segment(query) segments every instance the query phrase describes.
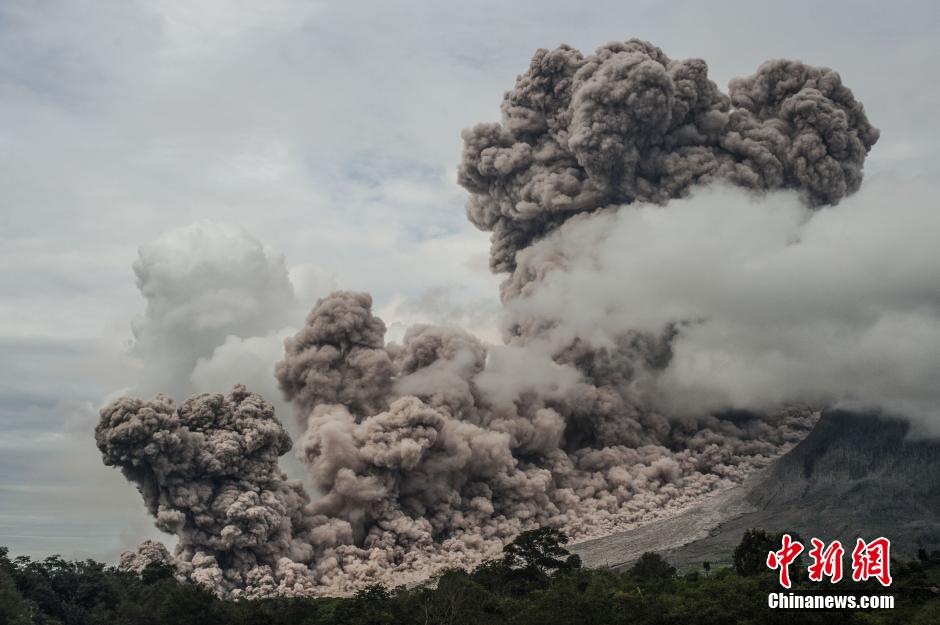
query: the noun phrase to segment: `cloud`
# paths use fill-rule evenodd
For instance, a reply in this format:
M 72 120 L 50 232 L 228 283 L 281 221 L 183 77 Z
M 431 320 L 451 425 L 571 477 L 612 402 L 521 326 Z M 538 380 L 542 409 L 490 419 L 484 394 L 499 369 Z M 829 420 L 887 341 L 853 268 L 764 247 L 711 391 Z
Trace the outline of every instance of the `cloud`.
M 285 328 L 280 331 L 263 336 L 254 336 L 246 338 L 230 335 L 206 357 L 199 357 L 189 377 L 195 392 L 212 392 L 216 390 L 230 388 L 239 383 L 251 384 L 251 389 L 267 397 L 276 398 L 280 395 L 273 376 L 274 364 L 282 356 L 284 339 L 291 334 L 291 328 Z
M 435 324 L 461 327 L 485 341 L 492 343 L 499 343 L 501 339 L 499 329 L 499 303 L 495 297 L 474 299 L 465 288 L 457 286 L 433 287 L 415 297 L 409 298 L 400 296 L 393 299 L 380 309 L 380 316 L 388 323 L 388 340 L 401 342 L 408 327 L 420 324 Z M 481 263 L 485 263 L 485 256 L 481 253 L 478 257 Z
M 167 233 L 141 247 L 134 268 L 138 287 L 146 302 L 145 313 L 133 322 L 135 341 L 132 352 L 143 364 L 136 392 L 147 395 L 162 391 L 178 398 L 187 396 L 208 379 L 219 381 L 221 366 L 239 363 L 241 368 L 230 373 L 252 374 L 251 380 L 234 380 L 239 383 L 257 380 L 262 367 L 258 359 L 270 355 L 280 331 L 301 316 L 303 308 L 298 300 L 284 258 L 266 249 L 242 228 L 228 224 L 203 221 Z M 314 297 L 316 289 L 330 281 L 313 267 L 303 266 L 293 271 L 307 299 Z M 266 382 L 272 376 L 271 369 L 260 379 Z M 272 367 L 277 353 L 267 364 Z
M 560 323 L 555 333 L 609 336 L 626 326 L 654 332 L 668 324 L 680 323 L 672 360 L 660 381 L 662 408 L 673 414 L 699 414 L 729 408 L 765 411 L 793 402 L 877 407 L 906 416 L 940 434 L 940 394 L 935 379 L 940 366 L 940 280 L 934 249 L 940 233 L 940 218 L 934 208 L 939 189 L 930 181 L 883 175 L 868 181 L 859 193 L 832 207 L 811 213 L 793 193 L 774 193 L 760 197 L 722 186 L 695 190 L 690 198 L 673 201 L 666 210 L 654 205 L 637 205 L 561 228 L 550 240 L 535 245 L 551 249 L 586 248 L 589 252 L 569 258 L 565 267 L 548 275 L 528 296 L 510 303 L 514 315 L 524 318 L 536 312 Z

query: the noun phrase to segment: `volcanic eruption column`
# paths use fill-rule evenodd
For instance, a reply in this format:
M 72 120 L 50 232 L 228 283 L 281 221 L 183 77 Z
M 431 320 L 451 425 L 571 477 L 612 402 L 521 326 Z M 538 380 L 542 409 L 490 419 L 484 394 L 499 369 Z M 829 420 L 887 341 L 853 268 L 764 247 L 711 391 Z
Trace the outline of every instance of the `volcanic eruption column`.
M 473 225 L 492 233 L 491 269 L 504 274 L 505 345 L 489 347 L 457 327 L 414 326 L 399 344 L 385 342 L 385 324 L 372 314 L 369 294 L 338 292 L 320 300 L 276 367 L 276 377 L 305 432 L 297 444 L 320 496 L 311 501 L 299 482 L 288 480 L 276 464 L 292 443 L 267 402 L 239 385 L 230 395 L 197 395 L 177 407 L 164 395 L 145 401 L 123 397 L 104 408 L 95 435 L 106 464 L 117 466 L 137 485 L 158 527 L 179 537 L 175 556 L 153 541 L 122 557 L 123 567 L 138 570 L 153 560 L 175 564 L 180 576 L 210 586 L 225 596 L 248 597 L 272 594 L 347 593 L 377 581 L 394 585 L 420 579 L 447 566 L 470 566 L 495 553 L 518 532 L 538 524 L 560 527 L 576 537 L 602 534 L 675 511 L 763 466 L 800 438 L 815 421 L 811 410 L 792 409 L 754 417 L 664 415 L 655 407 L 655 379 L 671 363 L 673 342 L 687 320 L 677 319 L 656 333 L 627 328 L 600 336 L 581 335 L 549 312 L 513 308 L 591 243 L 559 235 L 574 224 L 642 203 L 662 205 L 698 186 L 718 181 L 756 191 L 793 188 L 810 208 L 834 203 L 859 188 L 864 160 L 879 134 L 836 72 L 781 59 L 763 64 L 753 76 L 732 81 L 727 96 L 709 80 L 704 60 L 671 60 L 649 43 L 635 40 L 605 45 L 588 57 L 567 46 L 539 51 L 502 102 L 502 123 L 481 124 L 465 131 L 459 181 L 470 193 L 466 211 Z

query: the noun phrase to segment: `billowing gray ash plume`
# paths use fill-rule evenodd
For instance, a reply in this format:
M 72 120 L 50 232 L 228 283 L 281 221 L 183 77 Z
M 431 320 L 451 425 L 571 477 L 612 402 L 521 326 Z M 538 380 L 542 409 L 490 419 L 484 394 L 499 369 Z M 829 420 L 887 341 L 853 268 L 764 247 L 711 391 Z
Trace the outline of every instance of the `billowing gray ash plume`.
M 294 560 L 310 559 L 312 529 L 303 507 L 309 502 L 300 482 L 287 480 L 277 465 L 277 459 L 291 448 L 290 437 L 274 416 L 273 408 L 259 396 L 238 385 L 229 396 L 200 394 L 175 407 L 170 397 L 158 395 L 148 402 L 124 397 L 104 407 L 95 433 L 105 464 L 120 467 L 127 479 L 136 484 L 159 529 L 179 536 L 176 558 L 168 560 L 166 551 L 150 541 L 140 547 L 136 558 L 124 557 L 121 564 L 133 571 L 148 562 L 175 562 L 184 576 L 226 593 L 238 589 L 300 591 L 313 586 L 307 574 L 292 578 Z
M 542 283 L 587 255 L 597 238 L 560 235 L 639 203 L 665 204 L 696 186 L 719 181 L 759 192 L 793 188 L 810 208 L 833 203 L 859 188 L 864 157 L 879 135 L 835 72 L 788 61 L 769 61 L 753 76 L 732 82 L 730 97 L 710 82 L 702 60 L 672 61 L 652 45 L 637 40 L 607 45 L 588 57 L 568 47 L 537 52 L 529 68 L 503 100 L 503 122 L 468 129 L 458 181 L 472 193 L 466 210 L 472 223 L 493 233 L 491 267 L 510 274 L 501 291 L 507 307 L 505 345 L 488 346 L 456 327 L 416 326 L 407 332 L 401 345 L 385 342 L 385 328 L 366 293 L 338 292 L 320 300 L 276 367 L 277 379 L 305 431 L 298 446 L 320 496 L 309 499 L 276 468 L 290 443 L 263 400 L 239 387 L 229 396 L 198 396 L 176 409 L 162 396 L 148 402 L 123 398 L 105 408 L 96 434 L 107 463 L 118 465 L 138 485 L 159 526 L 181 538 L 173 560 L 182 575 L 234 596 L 311 592 L 344 593 L 374 582 L 394 584 L 421 579 L 446 566 L 469 566 L 493 554 L 519 531 L 537 524 L 557 525 L 577 537 L 597 535 L 672 513 L 712 491 L 735 483 L 803 437 L 816 418 L 812 409 L 777 409 L 763 413 L 662 411 L 660 379 L 673 360 L 676 336 L 699 319 L 680 316 L 653 328 L 609 323 L 592 331 L 531 304 Z M 130 569 L 168 555 L 149 543 L 125 560 Z M 590 311 L 595 302 L 587 296 L 576 307 Z
M 859 188 L 865 156 L 878 138 L 878 131 L 869 124 L 862 106 L 834 71 L 785 60 L 768 61 L 752 76 L 731 81 L 729 98 L 708 77 L 704 60 L 671 60 L 658 48 L 640 40 L 609 44 L 587 57 L 567 46 L 536 52 L 527 72 L 503 98 L 503 123 L 481 124 L 464 132 L 465 148 L 458 181 L 471 192 L 467 216 L 479 228 L 493 232 L 491 262 L 494 271 L 513 271 L 517 266 L 516 254 L 575 214 L 638 201 L 662 203 L 685 194 L 691 186 L 722 179 L 754 190 L 797 188 L 811 206 L 835 202 Z

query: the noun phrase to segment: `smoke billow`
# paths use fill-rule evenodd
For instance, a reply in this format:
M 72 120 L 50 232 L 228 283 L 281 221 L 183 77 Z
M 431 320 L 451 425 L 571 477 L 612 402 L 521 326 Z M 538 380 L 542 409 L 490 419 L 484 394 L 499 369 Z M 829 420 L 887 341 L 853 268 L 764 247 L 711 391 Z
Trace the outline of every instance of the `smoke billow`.
M 591 251 L 613 240 L 606 225 L 641 206 L 654 213 L 670 200 L 689 197 L 694 187 L 714 183 L 742 187 L 756 203 L 769 191 L 791 188 L 808 210 L 835 203 L 859 188 L 865 156 L 879 136 L 836 72 L 791 61 L 766 62 L 753 76 L 733 81 L 726 96 L 708 78 L 704 60 L 673 61 L 647 42 L 610 43 L 588 57 L 567 46 L 537 52 L 529 68 L 503 100 L 503 121 L 467 129 L 458 180 L 471 194 L 466 210 L 472 223 L 492 234 L 491 268 L 509 274 L 503 285 L 505 343 L 491 347 L 459 328 L 422 325 L 409 328 L 400 344 L 385 342 L 385 323 L 373 314 L 370 295 L 340 291 L 320 300 L 301 329 L 287 340 L 275 376 L 304 432 L 297 444 L 320 496 L 310 499 L 276 467 L 291 443 L 264 400 L 238 386 L 230 396 L 200 395 L 175 408 L 164 396 L 145 402 L 123 398 L 105 408 L 96 435 L 106 463 L 118 465 L 140 489 L 159 526 L 181 538 L 173 561 L 181 575 L 233 596 L 302 593 L 348 593 L 371 583 L 398 584 L 421 579 L 447 566 L 470 566 L 495 553 L 518 532 L 538 524 L 563 528 L 576 538 L 599 535 L 673 513 L 718 489 L 733 485 L 801 439 L 816 420 L 815 407 L 789 401 L 763 405 L 761 413 L 735 410 L 732 402 L 682 408 L 664 398 L 682 336 L 705 320 L 710 311 L 678 307 L 642 321 L 619 312 L 631 302 L 612 299 L 621 265 L 599 263 Z M 126 558 L 129 569 L 169 556 L 151 544 Z
M 536 52 L 528 70 L 502 100 L 503 123 L 481 124 L 464 132 L 465 148 L 458 181 L 472 193 L 467 208 L 469 220 L 480 228 L 492 232 L 491 265 L 495 271 L 514 271 L 518 265 L 516 254 L 575 214 L 639 201 L 661 203 L 683 195 L 694 185 L 723 180 L 755 190 L 796 188 L 810 205 L 831 204 L 859 188 L 866 154 L 878 138 L 878 131 L 869 124 L 862 106 L 834 71 L 785 60 L 768 61 L 752 76 L 731 81 L 729 98 L 707 77 L 707 65 L 700 59 L 673 61 L 649 43 L 633 40 L 603 46 L 589 57 L 567 46 Z
M 201 394 L 176 407 L 169 397 L 158 395 L 148 401 L 125 398 L 114 401 L 103 410 L 95 433 L 105 464 L 120 467 L 127 479 L 137 485 L 158 528 L 179 537 L 176 557 L 171 560 L 186 577 L 227 593 L 248 587 L 255 591 L 298 591 L 313 585 L 306 575 L 297 580 L 277 574 L 295 559 L 305 559 L 311 550 L 310 526 L 303 509 L 309 500 L 300 482 L 287 480 L 276 461 L 292 447 L 290 436 L 275 418 L 272 406 L 259 396 L 238 385 L 229 396 Z M 122 558 L 122 565 L 135 570 L 144 562 L 167 562 L 167 552 L 148 541 L 135 557 Z

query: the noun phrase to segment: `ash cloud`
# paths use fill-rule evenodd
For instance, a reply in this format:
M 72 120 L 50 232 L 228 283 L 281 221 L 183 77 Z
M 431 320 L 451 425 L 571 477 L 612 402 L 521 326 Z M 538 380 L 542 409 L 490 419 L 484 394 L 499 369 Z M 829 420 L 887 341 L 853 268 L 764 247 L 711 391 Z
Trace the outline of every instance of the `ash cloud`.
M 158 395 L 147 401 L 125 398 L 114 401 L 104 409 L 94 435 L 106 465 L 119 467 L 130 482 L 136 484 L 158 528 L 179 538 L 176 556 L 170 560 L 166 551 L 151 541 L 143 544 L 136 554 L 122 556 L 122 564 L 133 570 L 144 563 L 173 561 L 183 576 L 237 597 L 246 587 L 257 593 L 266 590 L 295 591 L 290 579 L 279 575 L 275 584 L 275 571 L 310 551 L 310 525 L 303 508 L 309 500 L 300 482 L 287 480 L 276 461 L 291 448 L 291 438 L 275 418 L 272 405 L 238 385 L 228 396 L 204 394 L 191 397 L 177 408 L 168 396 Z
M 671 60 L 658 48 L 639 39 L 605 45 L 588 57 L 567 46 L 536 52 L 528 69 L 503 98 L 501 123 L 480 124 L 464 132 L 464 152 L 458 180 L 471 194 L 466 211 L 471 222 L 492 234 L 491 267 L 496 271 L 513 271 L 517 266 L 516 254 L 575 214 L 638 201 L 661 203 L 685 195 L 692 186 L 723 179 L 754 190 L 793 188 L 811 205 L 833 204 L 859 188 L 865 156 L 878 138 L 878 131 L 869 124 L 863 108 L 835 71 L 786 60 L 768 61 L 754 75 L 733 80 L 726 95 L 707 76 L 707 64 L 701 59 Z
M 640 369 L 659 368 L 668 358 L 668 339 L 651 339 L 628 331 L 620 343 L 607 350 L 578 344 L 561 353 L 517 346 L 487 346 L 459 328 L 421 325 L 410 328 L 401 344 L 383 343 L 384 324 L 371 313 L 371 297 L 361 293 L 337 292 L 319 302 L 302 330 L 286 343 L 286 357 L 277 367 L 278 378 L 306 430 L 299 447 L 320 496 L 309 508 L 327 524 L 351 528 L 356 553 L 370 562 L 367 568 L 358 558 L 321 561 L 312 573 L 332 591 L 347 592 L 377 579 L 393 583 L 420 579 L 438 568 L 468 564 L 498 552 L 503 543 L 536 523 L 563 527 L 578 537 L 602 534 L 680 509 L 711 491 L 734 484 L 802 437 L 816 418 L 810 409 L 779 410 L 762 418 L 735 422 L 708 415 L 691 420 L 672 420 L 640 407 Z M 350 553 L 348 545 L 331 546 L 339 552 Z
M 148 402 L 123 398 L 105 408 L 96 434 L 104 457 L 137 483 L 157 523 L 181 537 L 173 561 L 181 575 L 231 596 L 304 593 L 344 594 L 377 582 L 395 585 L 420 580 L 448 566 L 470 566 L 494 554 L 519 531 L 538 524 L 563 528 L 577 538 L 600 535 L 674 513 L 771 462 L 813 426 L 822 397 L 794 392 L 766 402 L 742 402 L 722 392 L 719 381 L 682 377 L 699 328 L 724 328 L 712 320 L 725 311 L 710 306 L 678 306 L 655 291 L 660 267 L 677 264 L 674 293 L 708 291 L 709 262 L 740 262 L 746 274 L 762 247 L 738 236 L 795 246 L 810 224 L 860 187 L 865 156 L 878 138 L 862 107 L 834 71 L 785 60 L 767 62 L 752 76 L 732 81 L 727 95 L 708 79 L 704 60 L 673 61 L 652 44 L 635 40 L 605 45 L 587 57 L 569 47 L 539 51 L 502 103 L 503 120 L 466 130 L 458 180 L 469 192 L 468 219 L 492 234 L 491 269 L 508 274 L 502 287 L 504 344 L 488 346 L 461 328 L 421 324 L 407 329 L 400 343 L 390 342 L 369 294 L 340 291 L 321 299 L 298 331 L 287 338 L 275 376 L 302 433 L 295 446 L 319 495 L 309 498 L 276 467 L 289 442 L 266 402 L 238 386 L 230 396 L 200 395 L 177 407 L 161 395 Z M 728 213 L 695 210 L 703 187 L 731 188 Z M 130 568 L 166 555 L 151 544 L 125 558 Z M 715 234 L 702 220 L 731 220 Z M 662 241 L 665 256 L 643 255 Z M 730 286 L 705 303 L 734 296 Z M 749 330 L 760 333 L 760 313 Z M 776 211 L 782 197 L 791 210 Z M 728 411 L 744 405 L 756 412 Z

